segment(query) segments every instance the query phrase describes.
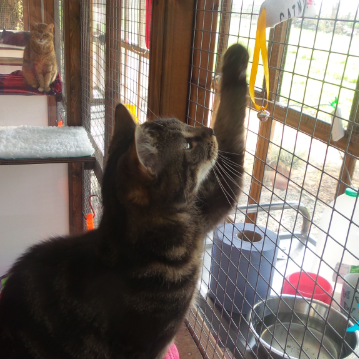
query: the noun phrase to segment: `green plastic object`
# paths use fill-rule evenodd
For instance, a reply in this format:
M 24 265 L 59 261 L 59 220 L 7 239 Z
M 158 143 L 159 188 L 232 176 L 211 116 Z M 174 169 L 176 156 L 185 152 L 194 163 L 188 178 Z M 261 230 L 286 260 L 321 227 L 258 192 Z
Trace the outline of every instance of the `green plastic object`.
M 335 100 L 331 102 L 330 103 L 331 106 L 335 109 L 338 103 L 338 100 L 336 96 L 335 99 Z
M 357 197 L 358 195 L 358 191 L 354 190 L 350 188 L 346 188 L 345 193 L 347 195 L 351 197 Z

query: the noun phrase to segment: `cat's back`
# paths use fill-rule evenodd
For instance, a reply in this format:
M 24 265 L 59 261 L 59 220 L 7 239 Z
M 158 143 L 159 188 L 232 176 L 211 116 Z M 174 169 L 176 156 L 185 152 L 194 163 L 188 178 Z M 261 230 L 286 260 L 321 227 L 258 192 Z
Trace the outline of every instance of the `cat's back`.
M 102 279 L 107 277 L 105 266 L 98 254 L 98 240 L 96 231 L 91 231 L 82 236 L 52 239 L 30 248 L 15 264 L 9 272 L 9 278 L 3 291 L 0 302 L 0 358 L 28 358 L 29 349 L 42 352 L 58 352 L 63 358 L 67 357 L 63 351 L 63 345 L 74 345 L 80 334 L 90 339 L 96 331 L 100 332 L 106 320 L 97 308 L 101 307 L 95 303 L 101 289 L 98 284 Z M 81 350 L 80 344 L 74 351 Z

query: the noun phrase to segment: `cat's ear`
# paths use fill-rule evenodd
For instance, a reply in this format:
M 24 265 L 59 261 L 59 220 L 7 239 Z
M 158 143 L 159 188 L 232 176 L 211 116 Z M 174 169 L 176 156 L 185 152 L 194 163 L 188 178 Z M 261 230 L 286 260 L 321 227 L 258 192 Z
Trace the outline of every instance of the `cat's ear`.
M 32 21 L 30 27 L 31 30 L 35 30 L 33 29 L 37 28 L 38 24 L 34 21 Z
M 142 168 L 142 172 L 147 172 L 148 176 L 153 178 L 159 171 L 158 164 L 157 155 L 158 151 L 154 145 L 154 141 L 152 137 L 148 131 L 144 128 L 140 126 L 137 126 L 135 132 L 135 141 L 137 157 Z
M 53 32 L 54 28 L 54 24 L 49 24 L 48 27 L 49 31 Z
M 114 131 L 113 135 L 115 136 L 118 133 L 122 133 L 120 134 L 128 136 L 132 138 L 133 138 L 136 126 L 136 125 L 133 118 L 127 108 L 123 104 L 119 104 L 116 106 L 115 115 L 115 120 Z

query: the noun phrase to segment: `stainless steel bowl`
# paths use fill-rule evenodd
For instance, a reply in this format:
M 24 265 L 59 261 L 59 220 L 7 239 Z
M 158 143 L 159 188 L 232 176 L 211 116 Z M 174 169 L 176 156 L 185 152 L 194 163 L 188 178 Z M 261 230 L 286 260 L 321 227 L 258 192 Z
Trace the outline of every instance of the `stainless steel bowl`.
M 262 355 L 275 358 L 326 359 L 353 359 L 359 357 L 359 332 L 351 333 L 346 332 L 347 328 L 353 324 L 341 313 L 322 302 L 298 297 L 284 295 L 280 297 L 270 297 L 265 301 L 257 302 L 249 314 L 250 328 L 256 339 L 257 344 Z

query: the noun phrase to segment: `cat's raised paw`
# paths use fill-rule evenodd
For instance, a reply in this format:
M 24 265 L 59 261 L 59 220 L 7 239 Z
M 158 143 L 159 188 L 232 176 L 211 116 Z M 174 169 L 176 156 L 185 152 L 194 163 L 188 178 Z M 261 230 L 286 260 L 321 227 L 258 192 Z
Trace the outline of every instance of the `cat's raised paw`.
M 232 44 L 227 50 L 224 55 L 223 60 L 222 70 L 225 81 L 230 82 L 234 81 L 238 79 L 245 80 L 246 76 L 246 71 L 248 63 L 249 57 L 248 53 L 245 47 L 239 44 Z
M 51 88 L 49 87 L 47 87 L 43 90 L 46 92 L 50 92 Z
M 39 92 L 43 92 L 45 90 L 41 87 L 39 87 L 38 90 Z

